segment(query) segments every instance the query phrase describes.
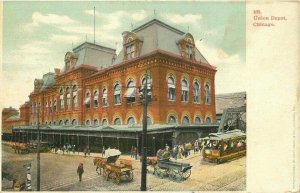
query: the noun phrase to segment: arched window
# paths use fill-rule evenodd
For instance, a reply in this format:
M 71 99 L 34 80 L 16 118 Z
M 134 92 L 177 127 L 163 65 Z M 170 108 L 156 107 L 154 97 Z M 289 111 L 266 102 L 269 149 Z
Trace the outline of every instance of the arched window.
M 197 81 L 195 82 L 194 83 L 194 102 L 196 103 L 200 103 L 200 85 Z
M 75 119 L 72 120 L 72 125 L 75 126 L 77 125 L 77 120 Z
M 152 95 L 152 78 L 148 75 L 144 75 L 142 79 L 141 86 L 141 93 L 142 97 L 144 94 L 144 90 L 146 84 L 147 92 L 148 100 L 150 100 Z M 147 86 L 146 83 L 146 79 L 147 81 Z
M 135 123 L 135 119 L 133 117 L 129 117 L 127 121 L 128 125 L 134 125 Z
M 63 89 L 60 89 L 60 110 L 63 110 L 64 108 L 64 93 Z
M 55 99 L 53 106 L 53 112 L 56 112 L 57 110 L 57 101 Z
M 73 108 L 77 108 L 78 106 L 78 96 L 77 91 L 78 93 L 78 89 L 77 85 L 74 85 L 73 88 Z
M 190 124 L 190 120 L 189 120 L 188 116 L 184 116 L 183 119 L 182 125 L 183 124 Z
M 131 103 L 135 102 L 136 88 L 135 83 L 131 80 L 127 83 L 126 92 L 127 103 Z
M 50 120 L 49 125 L 52 125 L 52 122 Z
M 70 109 L 71 105 L 71 94 L 70 87 L 67 87 L 66 90 L 66 95 L 67 101 L 66 108 L 69 109 Z
M 195 117 L 195 124 L 201 124 L 201 120 L 200 117 L 196 116 L 198 117 Z
M 205 88 L 205 102 L 206 104 L 210 104 L 211 102 L 211 92 L 210 87 L 208 83 L 206 83 Z
M 102 91 L 103 95 L 102 96 L 102 100 L 103 106 L 108 106 L 108 101 L 107 90 L 105 87 Z
M 102 121 L 102 125 L 105 126 L 109 125 L 108 124 L 108 120 L 107 119 L 103 119 Z
M 168 120 L 168 124 L 176 124 L 177 120 L 176 122 L 176 117 L 172 115 L 170 116 L 169 116 Z
M 99 95 L 98 90 L 95 90 L 94 93 L 94 107 L 98 107 L 99 106 L 99 102 L 98 101 Z
M 86 92 L 85 100 L 85 104 L 86 108 L 90 108 L 91 99 L 91 95 L 89 91 Z
M 121 104 L 121 87 L 119 83 L 117 83 L 114 88 L 114 104 Z
M 53 125 L 56 125 L 56 121 L 55 122 L 54 120 Z
M 45 125 L 48 125 L 48 122 L 46 120 Z
M 94 121 L 93 125 L 94 123 L 94 126 L 98 126 L 99 124 L 99 123 L 98 119 L 94 119 L 93 123 Z
M 90 125 L 90 120 L 86 120 L 86 121 L 85 125 L 88 126 Z
M 114 125 L 121 125 L 121 121 L 120 118 L 116 118 L 114 121 Z
M 64 125 L 63 124 L 63 120 L 60 120 L 59 123 L 60 126 Z
M 69 125 L 70 124 L 68 119 L 66 120 L 65 121 L 65 125 Z
M 187 102 L 188 100 L 189 89 L 187 80 L 185 79 L 183 79 L 181 83 L 182 94 L 181 95 L 181 101 Z
M 173 77 L 171 76 L 169 76 L 168 81 L 168 99 L 171 100 L 175 100 L 175 81 Z
M 211 118 L 209 117 L 206 118 L 206 123 L 209 124 L 211 123 Z
M 48 102 L 46 100 L 45 107 L 45 113 L 49 112 L 48 111 Z
M 50 101 L 49 104 L 49 112 L 52 113 L 52 101 Z

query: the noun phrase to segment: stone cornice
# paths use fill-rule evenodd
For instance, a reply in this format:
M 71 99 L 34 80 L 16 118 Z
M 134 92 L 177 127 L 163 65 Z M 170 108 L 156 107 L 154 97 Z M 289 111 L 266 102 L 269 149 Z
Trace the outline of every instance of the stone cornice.
M 212 76 L 215 74 L 216 70 L 214 67 L 208 64 L 192 60 L 186 59 L 176 55 L 161 50 L 157 50 L 139 57 L 124 61 L 120 63 L 98 71 L 98 72 L 88 77 L 84 78 L 84 82 L 88 85 L 92 85 L 93 83 L 109 77 L 115 73 L 122 72 L 126 71 L 131 68 L 141 68 L 147 65 L 152 65 L 148 67 L 150 68 L 162 64 L 184 69 L 191 72 L 196 72 L 201 73 L 204 75 L 208 75 Z

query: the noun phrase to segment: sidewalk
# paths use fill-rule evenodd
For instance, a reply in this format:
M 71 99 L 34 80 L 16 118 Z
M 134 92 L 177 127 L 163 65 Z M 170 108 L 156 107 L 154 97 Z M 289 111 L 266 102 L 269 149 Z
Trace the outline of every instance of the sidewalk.
M 80 156 L 84 157 L 85 156 L 84 152 L 79 152 L 75 151 L 74 155 L 73 152 L 66 152 L 65 150 L 64 155 L 63 152 L 60 150 L 58 150 L 57 153 L 54 153 L 52 150 L 51 153 L 56 154 L 57 154 L 68 156 Z M 176 161 L 182 161 L 191 159 L 198 156 L 201 157 L 202 154 L 199 152 L 195 154 L 192 151 L 191 153 L 186 159 L 183 155 L 182 158 L 175 160 Z M 119 158 L 130 160 L 136 161 L 140 161 L 140 156 L 138 156 L 138 159 L 131 158 L 131 155 L 127 154 L 123 154 L 119 156 L 121 157 Z M 92 152 L 89 156 L 88 153 L 86 156 L 87 158 L 91 157 L 93 158 L 98 157 L 102 157 L 102 153 L 96 153 Z

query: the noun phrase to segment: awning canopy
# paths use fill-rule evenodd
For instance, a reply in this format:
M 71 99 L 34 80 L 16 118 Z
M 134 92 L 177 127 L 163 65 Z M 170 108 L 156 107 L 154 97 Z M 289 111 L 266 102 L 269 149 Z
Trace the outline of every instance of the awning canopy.
M 175 88 L 175 85 L 173 84 L 168 84 L 168 87 L 171 88 Z
M 129 98 L 130 97 L 135 97 L 136 89 L 137 88 L 131 87 L 129 88 L 127 88 L 126 93 L 126 95 L 125 96 Z
M 117 95 L 121 93 L 121 90 L 115 90 L 114 95 Z
M 182 90 L 184 91 L 188 91 L 189 90 L 188 87 L 184 86 L 182 86 Z
M 90 104 L 90 97 L 89 97 L 85 99 L 85 104 Z

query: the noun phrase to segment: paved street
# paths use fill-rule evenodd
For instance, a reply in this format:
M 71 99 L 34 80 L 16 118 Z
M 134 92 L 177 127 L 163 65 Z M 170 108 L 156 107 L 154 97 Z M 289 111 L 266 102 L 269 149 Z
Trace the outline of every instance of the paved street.
M 141 165 L 139 161 L 133 161 L 134 173 L 134 178 L 132 182 L 123 182 L 118 185 L 114 184 L 111 180 L 105 181 L 103 177 L 97 175 L 93 161 L 93 156 L 98 156 L 100 155 L 91 153 L 91 157 L 84 158 L 83 153 L 66 155 L 50 153 L 41 153 L 41 190 L 70 191 L 81 191 L 85 190 L 96 191 L 133 190 L 140 190 L 140 169 Z M 245 157 L 218 165 L 210 163 L 202 163 L 200 154 L 192 155 L 186 159 L 178 160 L 181 162 L 186 162 L 192 164 L 192 174 L 186 181 L 172 181 L 167 177 L 162 179 L 152 174 L 150 170 L 147 175 L 147 182 L 148 190 L 157 191 L 165 191 L 169 190 L 178 191 L 183 190 L 198 191 L 210 191 L 217 190 L 221 191 L 232 190 L 246 190 L 246 159 Z M 36 154 L 15 154 L 11 148 L 2 144 L 2 171 L 9 173 L 10 180 L 16 178 L 25 181 L 26 175 L 26 171 L 23 165 L 28 163 L 32 163 L 32 179 L 33 189 L 36 190 Z M 77 167 L 81 161 L 84 165 L 83 181 L 79 183 L 76 171 Z M 2 182 L 2 190 L 10 191 L 11 183 L 6 178 Z M 130 156 L 126 155 L 120 157 L 131 160 Z

